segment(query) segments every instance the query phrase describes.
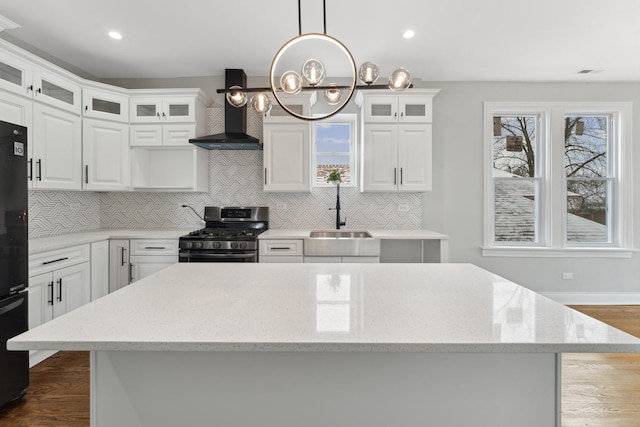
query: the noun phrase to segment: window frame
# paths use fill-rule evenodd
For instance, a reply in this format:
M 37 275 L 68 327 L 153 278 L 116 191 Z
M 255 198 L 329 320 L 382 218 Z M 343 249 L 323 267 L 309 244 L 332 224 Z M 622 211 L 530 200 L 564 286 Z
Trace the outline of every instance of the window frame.
M 351 182 L 348 184 L 340 183 L 341 187 L 358 187 L 358 179 L 359 175 L 358 170 L 358 146 L 358 115 L 354 113 L 340 113 L 331 117 L 318 121 L 313 122 L 311 130 L 312 134 L 312 145 L 311 180 L 313 188 L 332 188 L 335 184 L 317 182 L 318 149 L 317 138 L 317 129 L 318 125 L 330 123 L 337 124 L 347 124 L 351 125 L 351 143 L 349 159 L 350 175 Z
M 615 257 L 630 258 L 632 253 L 632 173 L 631 102 L 484 102 L 484 242 L 482 249 L 482 256 L 599 257 Z M 538 225 L 539 241 L 533 245 L 528 242 L 495 242 L 495 203 L 493 165 L 493 117 L 497 115 L 506 116 L 528 115 L 539 114 L 541 132 L 543 140 L 539 142 L 536 163 L 536 168 L 541 168 L 540 175 L 541 180 Z M 608 149 L 612 157 L 610 161 L 614 189 L 609 199 L 611 226 L 611 242 L 567 242 L 567 181 L 564 162 L 564 118 L 571 115 L 613 115 Z M 536 135 L 537 143 L 540 136 Z

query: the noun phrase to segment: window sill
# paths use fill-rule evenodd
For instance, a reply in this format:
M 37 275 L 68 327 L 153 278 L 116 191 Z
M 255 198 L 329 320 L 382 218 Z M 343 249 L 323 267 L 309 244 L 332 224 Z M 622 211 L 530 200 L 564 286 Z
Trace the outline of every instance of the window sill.
M 631 258 L 632 254 L 637 251 L 635 249 L 619 248 L 557 248 L 559 249 L 547 248 L 519 247 L 482 247 L 482 256 L 499 257 L 535 257 L 558 258 Z

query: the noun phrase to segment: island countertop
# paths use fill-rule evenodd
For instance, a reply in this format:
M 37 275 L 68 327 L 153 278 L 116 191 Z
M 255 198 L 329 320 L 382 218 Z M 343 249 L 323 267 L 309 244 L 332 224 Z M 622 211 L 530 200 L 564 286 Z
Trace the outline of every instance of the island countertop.
M 223 351 L 408 352 L 555 352 L 640 352 L 640 340 L 471 264 L 288 264 L 180 263 L 170 267 L 9 340 L 7 348 L 14 350 Z

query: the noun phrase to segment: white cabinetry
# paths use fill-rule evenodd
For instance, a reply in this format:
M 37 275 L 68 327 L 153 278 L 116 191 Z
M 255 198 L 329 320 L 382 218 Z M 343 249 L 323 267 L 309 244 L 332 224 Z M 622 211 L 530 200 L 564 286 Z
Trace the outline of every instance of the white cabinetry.
M 283 118 L 271 119 L 265 118 L 263 131 L 264 137 L 264 191 L 279 192 L 310 192 L 311 186 L 310 175 L 310 124 L 299 120 Z
M 129 142 L 131 149 L 131 184 L 133 188 L 183 191 L 206 191 L 208 186 L 208 151 L 190 144 L 189 139 L 205 134 L 206 108 L 211 102 L 202 92 L 196 89 L 174 90 L 167 89 L 163 91 L 153 90 L 134 90 L 130 99 L 130 138 Z
M 122 123 L 86 118 L 83 121 L 83 134 L 84 188 L 88 190 L 108 191 L 118 191 L 127 190 L 129 186 L 130 165 L 129 161 L 130 157 L 128 140 L 129 136 L 129 126 Z
M 91 302 L 109 293 L 109 241 L 107 240 L 97 242 L 93 242 L 90 247 L 91 253 Z
M 379 263 L 381 258 L 372 256 L 304 256 L 304 263 Z
M 259 262 L 266 263 L 303 263 L 303 239 L 297 239 L 285 240 L 275 239 L 273 240 L 259 240 Z
M 29 257 L 29 325 L 30 329 L 43 323 L 81 306 L 89 302 L 91 298 L 90 268 L 90 245 L 86 244 L 69 248 L 52 251 Z
M 178 262 L 178 239 L 131 239 L 130 243 L 131 257 L 130 255 L 131 273 L 131 281 L 133 282 L 141 279 L 165 268 Z
M 357 103 L 362 106 L 362 154 L 362 192 L 392 192 L 396 191 L 413 192 L 421 192 L 430 191 L 432 187 L 432 99 L 439 90 L 414 90 L 406 94 L 369 95 L 362 92 L 358 93 Z
M 109 292 L 113 292 L 129 284 L 131 280 L 131 274 L 129 258 L 129 240 L 125 239 L 113 239 L 109 241 Z
M 82 112 L 84 117 L 129 123 L 129 97 L 125 94 L 116 92 L 115 90 L 90 88 L 86 87 L 83 90 L 83 107 Z
M 81 104 L 81 89 L 79 84 L 72 80 L 73 76 L 63 71 L 57 72 L 36 64 L 29 59 L 20 57 L 14 53 L 17 49 L 3 40 L 0 44 L 0 88 L 76 114 L 80 114 Z M 32 59 L 37 60 L 34 56 Z

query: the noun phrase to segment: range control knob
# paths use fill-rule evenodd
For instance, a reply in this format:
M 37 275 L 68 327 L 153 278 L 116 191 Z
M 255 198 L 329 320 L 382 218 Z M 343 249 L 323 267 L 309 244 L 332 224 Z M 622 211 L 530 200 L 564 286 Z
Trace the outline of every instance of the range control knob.
M 192 248 L 193 245 L 192 242 L 185 242 L 185 248 L 190 249 L 188 248 Z
M 221 243 L 219 242 L 214 242 L 212 246 L 213 246 L 213 248 L 217 249 L 221 247 Z
M 236 242 L 232 242 L 230 245 L 230 246 L 232 249 L 236 249 L 238 247 L 238 243 Z
M 247 243 L 245 242 L 243 243 L 241 243 L 240 246 L 242 249 L 246 249 L 247 247 Z
M 195 245 L 195 248 L 201 248 L 203 247 L 203 243 L 201 242 L 197 242 L 193 245 Z

